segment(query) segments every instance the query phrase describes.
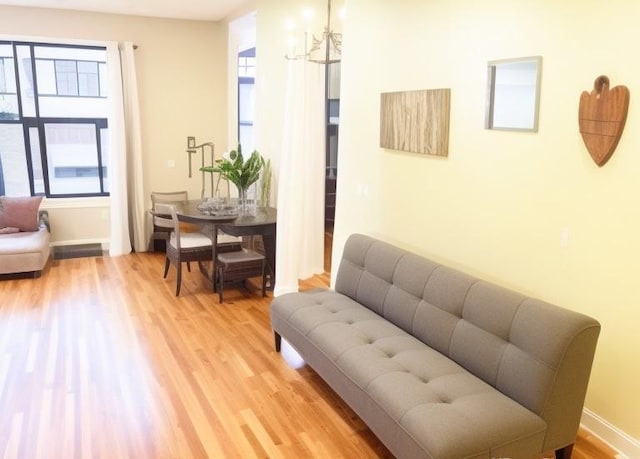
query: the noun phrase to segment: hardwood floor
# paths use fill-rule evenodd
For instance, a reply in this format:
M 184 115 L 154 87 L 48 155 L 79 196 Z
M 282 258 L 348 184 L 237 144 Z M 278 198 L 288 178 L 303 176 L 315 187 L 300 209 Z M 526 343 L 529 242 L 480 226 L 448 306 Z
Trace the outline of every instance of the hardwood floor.
M 54 261 L 40 279 L 0 280 L 0 457 L 8 458 L 134 458 L 333 457 L 391 457 L 387 450 L 333 391 L 285 345 L 281 355 L 274 351 L 268 311 L 269 300 L 241 290 L 225 289 L 225 303 L 221 305 L 197 269 L 183 274 L 182 296 L 175 298 L 175 271 L 172 267 L 168 280 L 162 280 L 163 254 L 135 254 L 116 258 L 83 258 Z M 596 448 L 589 437 L 581 434 L 573 455 L 574 459 L 613 458 L 614 454 Z M 308 287 L 327 285 L 328 276 L 320 276 L 304 284 Z

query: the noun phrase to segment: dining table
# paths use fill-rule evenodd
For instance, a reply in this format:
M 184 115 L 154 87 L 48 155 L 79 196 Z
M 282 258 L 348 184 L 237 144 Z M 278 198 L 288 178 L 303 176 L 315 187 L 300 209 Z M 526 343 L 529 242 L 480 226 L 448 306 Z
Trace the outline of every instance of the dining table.
M 182 221 L 208 227 L 213 241 L 213 256 L 214 264 L 217 257 L 217 239 L 218 229 L 229 235 L 238 237 L 245 236 L 261 236 L 267 265 L 267 288 L 272 290 L 275 284 L 276 262 L 276 233 L 277 211 L 272 207 L 255 207 L 241 211 L 232 205 L 227 212 L 216 212 L 202 200 L 189 200 L 184 208 L 176 210 Z M 215 278 L 212 278 L 213 286 L 215 291 Z M 235 203 L 232 199 L 231 204 Z

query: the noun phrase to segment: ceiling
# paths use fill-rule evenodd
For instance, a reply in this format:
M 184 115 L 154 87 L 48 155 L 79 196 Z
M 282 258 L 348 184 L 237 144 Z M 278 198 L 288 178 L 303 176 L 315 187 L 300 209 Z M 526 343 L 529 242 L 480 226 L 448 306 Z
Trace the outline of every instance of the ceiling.
M 236 12 L 242 8 L 251 4 L 253 0 L 110 0 L 0 0 L 0 5 L 9 5 L 27 7 L 37 7 L 109 13 L 143 16 L 184 19 L 219 21 Z

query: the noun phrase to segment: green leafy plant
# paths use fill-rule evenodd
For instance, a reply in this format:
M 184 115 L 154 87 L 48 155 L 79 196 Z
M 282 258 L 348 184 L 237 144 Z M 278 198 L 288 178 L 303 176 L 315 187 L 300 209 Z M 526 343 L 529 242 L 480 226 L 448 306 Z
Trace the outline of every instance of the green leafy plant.
M 245 191 L 260 178 L 260 173 L 265 164 L 265 161 L 258 151 L 254 151 L 245 162 L 240 145 L 238 144 L 237 150 L 233 150 L 228 154 L 228 158 L 217 159 L 214 166 L 201 167 L 200 171 L 220 174 L 220 178 L 226 179 L 235 185 L 240 191 Z

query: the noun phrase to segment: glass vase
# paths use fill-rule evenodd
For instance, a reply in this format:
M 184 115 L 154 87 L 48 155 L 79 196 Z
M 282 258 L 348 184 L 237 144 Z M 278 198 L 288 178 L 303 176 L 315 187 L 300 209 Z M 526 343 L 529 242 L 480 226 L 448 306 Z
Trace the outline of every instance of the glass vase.
M 244 215 L 246 214 L 247 202 L 247 195 L 246 191 L 248 190 L 239 187 L 237 188 L 238 192 L 238 211 L 239 215 Z
M 239 215 L 246 216 L 251 216 L 256 214 L 256 206 L 255 197 L 252 197 L 251 189 L 242 189 L 238 186 L 238 211 Z

